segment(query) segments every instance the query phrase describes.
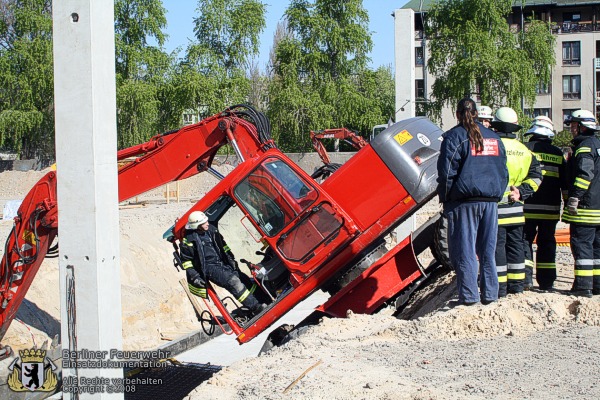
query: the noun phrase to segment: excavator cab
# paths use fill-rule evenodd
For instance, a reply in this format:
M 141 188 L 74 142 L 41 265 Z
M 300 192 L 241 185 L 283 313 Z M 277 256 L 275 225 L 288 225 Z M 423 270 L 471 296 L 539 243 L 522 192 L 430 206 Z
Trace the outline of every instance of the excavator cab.
M 330 249 L 337 249 L 352 236 L 354 231 L 349 218 L 310 176 L 280 152 L 268 151 L 257 159 L 245 161 L 239 168 L 240 173 L 228 175 L 184 215 L 176 225 L 173 232 L 180 232 L 190 212 L 203 209 L 212 225 L 216 225 L 237 259 L 250 267 L 247 273 L 253 278 L 270 300 L 271 306 L 261 314 L 269 313 L 277 303 L 314 272 L 331 253 Z M 223 313 L 232 314 L 222 303 L 215 291 L 209 290 L 210 297 L 234 332 L 241 333 L 244 328 L 233 319 Z M 289 310 L 283 308 L 280 313 L 274 320 Z

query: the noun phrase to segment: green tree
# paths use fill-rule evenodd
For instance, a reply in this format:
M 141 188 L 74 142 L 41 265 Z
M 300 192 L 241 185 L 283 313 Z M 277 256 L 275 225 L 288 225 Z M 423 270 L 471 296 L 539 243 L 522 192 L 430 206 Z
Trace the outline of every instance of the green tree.
M 163 31 L 167 23 L 161 0 L 116 0 L 114 4 L 115 10 L 115 50 L 116 54 L 117 114 L 118 146 L 122 148 L 145 142 L 159 131 L 168 130 L 168 125 L 177 121 L 164 105 L 169 102 L 168 94 L 174 92 L 168 88 L 172 83 L 169 73 L 174 67 L 175 57 L 167 55 L 162 49 L 165 39 Z M 153 47 L 147 42 L 152 37 L 158 45 Z
M 572 144 L 573 137 L 569 129 L 565 130 L 563 130 L 557 133 L 552 142 L 555 146 L 563 148 L 566 147 L 570 147 Z
M 555 63 L 553 50 L 555 39 L 551 33 L 547 23 L 529 17 L 523 31 L 515 32 L 510 30 L 507 19 L 512 10 L 513 0 L 442 0 L 433 4 L 426 18 L 425 31 L 430 47 L 430 58 L 427 65 L 430 73 L 435 77 L 432 93 L 432 100 L 427 109 L 434 119 L 439 119 L 443 105 L 454 107 L 458 100 L 466 95 L 479 94 L 482 102 L 492 107 L 509 106 L 522 113 L 522 101 L 529 107 L 535 101 L 537 85 L 548 84 L 552 67 Z
M 259 38 L 266 25 L 265 19 L 266 5 L 257 0 L 199 0 L 197 8 L 198 17 L 194 19 L 194 28 L 195 40 L 188 46 L 185 59 L 179 68 L 188 81 L 177 85 L 177 90 L 186 95 L 181 97 L 189 109 L 207 109 L 209 114 L 216 113 L 231 105 L 248 102 L 250 96 L 251 82 L 252 58 L 259 52 Z
M 22 158 L 49 157 L 53 156 L 54 142 L 53 66 L 52 59 L 52 17 L 50 0 L 30 0 L 26 1 L 10 0 L 0 0 L 0 146 L 15 152 Z
M 273 127 L 273 134 L 282 148 L 287 151 L 306 151 L 310 149 L 308 131 L 339 127 L 346 127 L 364 134 L 368 133 L 373 125 L 386 121 L 393 110 L 393 82 L 389 67 L 373 71 L 368 68 L 369 59 L 368 54 L 372 48 L 371 36 L 368 30 L 368 15 L 360 0 L 351 0 L 343 2 L 328 0 L 292 0 L 285 14 L 288 28 L 278 36 L 272 61 L 273 75 L 269 90 L 269 114 Z

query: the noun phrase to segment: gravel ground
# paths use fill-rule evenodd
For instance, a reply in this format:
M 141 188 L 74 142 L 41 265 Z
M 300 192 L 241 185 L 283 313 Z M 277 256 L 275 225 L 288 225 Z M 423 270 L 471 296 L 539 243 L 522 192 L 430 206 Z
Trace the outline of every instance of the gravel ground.
M 351 315 L 345 319 L 325 319 L 299 338 L 262 356 L 232 364 L 190 393 L 189 399 L 219 398 L 224 399 L 393 399 L 599 399 L 600 387 L 596 378 L 600 363 L 600 296 L 588 299 L 565 295 L 572 283 L 573 261 L 569 246 L 559 246 L 557 252 L 558 276 L 555 293 L 540 293 L 537 288 L 519 295 L 511 295 L 489 305 L 456 306 L 456 287 L 454 273 L 447 273 L 439 276 L 426 288 L 413 297 L 408 306 L 397 318 L 392 310 L 386 309 L 375 315 Z M 421 222 L 440 208 L 433 200 L 416 219 Z M 427 262 L 430 255 L 426 254 L 422 262 Z
M 189 399 L 389 399 L 599 399 L 600 391 L 596 376 L 600 366 L 600 297 L 581 299 L 560 293 L 540 293 L 535 290 L 519 295 L 512 295 L 488 306 L 454 307 L 455 289 L 454 276 L 450 273 L 439 277 L 415 297 L 399 318 L 388 308 L 373 316 L 351 315 L 345 319 L 326 319 L 298 339 L 259 357 L 247 359 L 227 367 L 189 394 Z M 182 203 L 159 204 L 164 187 L 139 197 L 138 201 L 150 200 L 146 207 L 121 209 L 121 249 L 123 297 L 124 337 L 126 349 L 152 348 L 161 343 L 161 334 L 169 331 L 177 336 L 198 328 L 194 313 L 177 280 L 184 276 L 173 271 L 170 252 L 162 240 L 162 233 L 191 205 L 189 201 L 202 195 L 214 182 L 210 176 L 201 175 L 180 184 Z M 14 322 L 4 340 L 16 349 L 31 346 L 31 338 L 39 343 L 57 330 L 59 325 L 58 286 L 58 267 L 55 259 L 43 263 L 19 315 L 23 323 Z M 41 176 L 39 172 L 11 172 L 0 174 L 0 202 L 22 197 Z M 570 247 L 560 246 L 557 253 L 558 272 L 557 289 L 565 291 L 571 287 L 573 273 Z M 440 209 L 434 200 L 417 216 L 418 225 Z M 0 241 L 4 240 L 11 225 L 11 220 L 0 223 Z M 431 256 L 426 252 L 421 261 L 425 263 Z M 232 245 L 236 248 L 247 246 L 241 242 Z

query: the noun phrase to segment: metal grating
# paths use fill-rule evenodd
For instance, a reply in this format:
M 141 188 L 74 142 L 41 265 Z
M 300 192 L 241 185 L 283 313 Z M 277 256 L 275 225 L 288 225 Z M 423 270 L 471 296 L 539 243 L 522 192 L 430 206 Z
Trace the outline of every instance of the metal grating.
M 222 367 L 208 364 L 182 363 L 175 365 L 170 365 L 166 367 L 144 370 L 136 374 L 129 377 L 129 379 L 142 380 L 161 380 L 161 384 L 135 384 L 135 392 L 126 392 L 124 396 L 125 400 L 163 400 L 167 399 L 172 400 L 179 400 L 183 399 L 195 388 L 208 379 L 215 373 L 220 371 Z

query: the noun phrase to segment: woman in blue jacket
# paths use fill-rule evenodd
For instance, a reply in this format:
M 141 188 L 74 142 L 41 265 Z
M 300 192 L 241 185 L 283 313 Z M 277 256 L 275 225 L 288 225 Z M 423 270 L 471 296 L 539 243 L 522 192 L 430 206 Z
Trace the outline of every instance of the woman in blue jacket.
M 468 305 L 475 304 L 481 301 L 485 305 L 498 299 L 498 282 L 495 259 L 495 252 L 497 232 L 497 204 L 504 194 L 508 181 L 505 148 L 498 135 L 477 122 L 478 113 L 475 102 L 469 98 L 463 98 L 458 104 L 456 114 L 458 125 L 444 133 L 437 166 L 438 172 L 438 195 L 448 222 L 449 256 L 457 276 L 459 303 Z M 480 297 L 478 280 L 481 286 Z

